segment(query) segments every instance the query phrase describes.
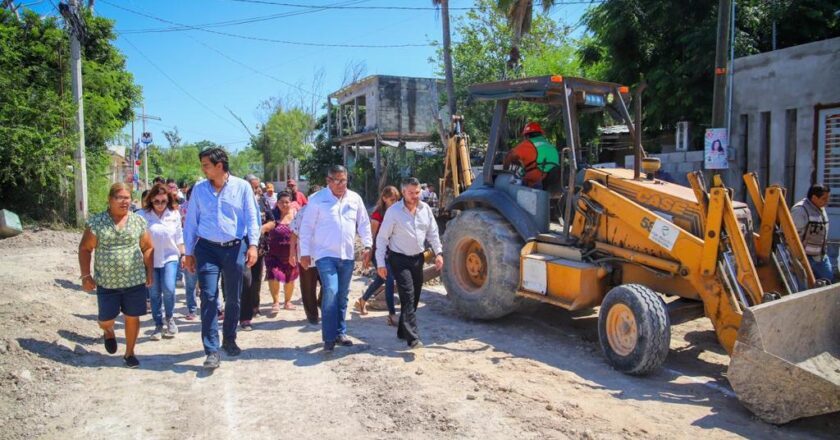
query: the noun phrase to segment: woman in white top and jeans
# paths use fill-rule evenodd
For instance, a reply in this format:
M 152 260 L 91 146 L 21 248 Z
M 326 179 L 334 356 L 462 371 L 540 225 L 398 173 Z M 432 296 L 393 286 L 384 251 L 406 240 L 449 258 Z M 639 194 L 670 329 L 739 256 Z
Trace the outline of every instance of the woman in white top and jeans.
M 173 316 L 175 301 L 176 275 L 184 253 L 184 244 L 181 218 L 175 197 L 163 184 L 156 184 L 148 193 L 144 201 L 144 209 L 142 213 L 147 222 L 147 227 L 152 239 L 154 250 L 154 262 L 153 283 L 150 289 L 150 295 L 152 311 L 155 327 L 150 339 L 159 340 L 162 336 L 166 338 L 173 338 L 178 332 Z M 161 312 L 162 305 L 165 317 Z

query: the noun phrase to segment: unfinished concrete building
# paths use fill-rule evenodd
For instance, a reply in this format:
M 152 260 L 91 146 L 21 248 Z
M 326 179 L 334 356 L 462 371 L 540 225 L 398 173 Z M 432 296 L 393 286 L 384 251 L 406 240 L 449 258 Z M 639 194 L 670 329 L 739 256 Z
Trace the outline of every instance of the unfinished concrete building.
M 357 155 L 372 153 L 376 180 L 380 179 L 382 166 L 380 148 L 390 146 L 417 150 L 424 148 L 437 137 L 437 118 L 439 109 L 438 79 L 379 75 L 372 75 L 328 95 L 328 128 L 331 142 L 343 148 L 344 165 L 348 167 Z M 444 119 L 449 116 L 441 115 Z

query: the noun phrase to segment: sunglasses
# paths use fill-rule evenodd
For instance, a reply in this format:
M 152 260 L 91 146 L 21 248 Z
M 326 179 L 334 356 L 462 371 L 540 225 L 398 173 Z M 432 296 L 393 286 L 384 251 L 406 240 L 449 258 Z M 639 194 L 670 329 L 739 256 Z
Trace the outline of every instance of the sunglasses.
M 154 200 L 151 202 L 155 205 L 164 205 L 168 203 L 168 200 Z

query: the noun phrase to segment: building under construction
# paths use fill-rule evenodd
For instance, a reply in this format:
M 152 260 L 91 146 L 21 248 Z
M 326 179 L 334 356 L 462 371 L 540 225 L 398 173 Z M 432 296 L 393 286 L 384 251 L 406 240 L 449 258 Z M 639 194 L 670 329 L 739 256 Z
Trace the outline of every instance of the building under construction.
M 438 135 L 438 116 L 440 109 L 437 79 L 380 75 L 372 75 L 328 95 L 328 132 L 332 143 L 342 147 L 344 166 L 351 166 L 360 155 L 372 155 L 375 179 L 378 183 L 382 175 L 382 157 L 380 149 L 384 147 L 394 147 L 403 150 L 424 150 Z M 443 119 L 449 116 L 441 115 Z

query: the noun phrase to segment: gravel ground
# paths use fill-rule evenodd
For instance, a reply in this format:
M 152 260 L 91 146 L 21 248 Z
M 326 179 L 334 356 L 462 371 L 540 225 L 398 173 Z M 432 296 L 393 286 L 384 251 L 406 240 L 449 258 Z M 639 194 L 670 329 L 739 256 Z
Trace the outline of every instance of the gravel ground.
M 674 326 L 670 355 L 662 371 L 646 378 L 626 377 L 607 366 L 598 348 L 594 313 L 572 315 L 549 307 L 534 308 L 493 322 L 472 322 L 456 317 L 439 283 L 430 283 L 424 291 L 418 318 L 427 348 L 409 352 L 385 323 L 385 312 L 348 316 L 349 333 L 356 345 L 326 355 L 321 350 L 319 327 L 306 326 L 302 308 L 256 319 L 253 332 L 241 332 L 238 341 L 244 352 L 239 358 L 223 358 L 222 367 L 210 375 L 200 367 L 204 357 L 199 337 L 200 323 L 184 321 L 183 289 L 179 289 L 176 316 L 182 332 L 172 340 L 150 341 L 151 317 L 145 315 L 137 352 L 142 368 L 134 370 L 123 368 L 119 355 L 106 355 L 96 323 L 96 298 L 79 287 L 76 251 L 80 233 L 29 229 L 23 235 L 0 241 L 0 429 L 0 439 L 57 438 L 123 439 L 284 438 L 348 439 L 353 438 L 611 439 L 616 438 L 754 438 L 769 439 L 838 438 L 840 419 L 835 415 L 807 419 L 779 427 L 759 422 L 734 399 L 724 376 L 728 358 L 720 349 L 706 319 Z M 365 279 L 357 276 L 351 290 L 351 303 L 362 293 Z M 263 314 L 270 312 L 267 284 L 263 290 Z M 117 329 L 121 352 L 124 344 L 121 323 Z

